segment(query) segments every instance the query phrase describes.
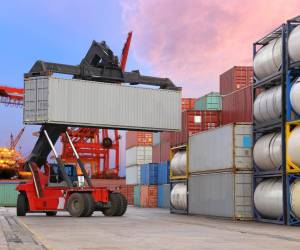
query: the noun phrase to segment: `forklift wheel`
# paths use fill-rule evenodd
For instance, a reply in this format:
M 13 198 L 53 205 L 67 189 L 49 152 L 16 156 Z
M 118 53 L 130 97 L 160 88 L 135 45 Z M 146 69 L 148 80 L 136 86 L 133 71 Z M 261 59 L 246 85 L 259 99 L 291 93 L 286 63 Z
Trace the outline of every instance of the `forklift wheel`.
M 70 197 L 67 204 L 67 208 L 71 216 L 76 217 L 80 217 L 85 216 L 85 215 L 87 212 L 87 200 L 83 193 L 72 193 Z
M 83 193 L 83 194 L 85 197 L 86 202 L 87 206 L 86 209 L 86 213 L 83 215 L 82 216 L 86 217 L 90 217 L 93 213 L 95 209 L 95 203 L 93 198 L 91 194 L 92 193 Z
M 121 193 L 116 193 L 118 194 L 120 199 L 121 199 L 121 206 L 118 213 L 117 212 L 117 216 L 121 216 L 124 215 L 127 209 L 127 205 L 128 205 L 126 197 Z
M 118 193 L 110 193 L 109 195 L 109 199 L 111 206 L 109 208 L 103 209 L 103 214 L 106 216 L 117 216 L 121 209 L 122 205 L 121 199 Z
M 26 216 L 26 212 L 28 211 L 27 198 L 25 194 L 24 193 L 20 193 L 19 195 L 18 193 L 17 202 L 17 216 Z
M 45 215 L 50 216 L 56 216 L 57 215 L 57 211 L 49 211 L 45 213 L 47 214 Z

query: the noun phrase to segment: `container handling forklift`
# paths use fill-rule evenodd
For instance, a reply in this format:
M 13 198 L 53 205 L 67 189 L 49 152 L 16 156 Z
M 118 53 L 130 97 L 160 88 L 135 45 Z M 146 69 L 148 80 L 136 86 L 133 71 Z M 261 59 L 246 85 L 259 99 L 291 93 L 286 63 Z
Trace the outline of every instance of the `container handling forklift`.
M 68 211 L 72 217 L 87 217 L 92 215 L 94 211 L 102 211 L 105 216 L 121 216 L 126 212 L 127 206 L 127 200 L 121 193 L 113 192 L 103 187 L 94 187 L 85 169 L 84 165 L 80 159 L 67 131 L 67 126 L 59 124 L 49 124 L 45 123 L 41 127 L 38 139 L 34 147 L 25 164 L 25 170 L 32 172 L 32 179 L 24 183 L 19 184 L 16 189 L 20 192 L 17 199 L 17 216 L 24 216 L 28 213 L 46 213 L 47 216 L 55 216 L 58 211 Z M 72 75 L 74 79 L 78 79 L 101 82 L 120 83 L 152 85 L 167 89 L 179 90 L 168 78 L 160 78 L 140 75 L 139 71 L 125 72 L 122 66 L 124 62 L 119 63 L 118 59 L 104 42 L 99 43 L 94 41 L 81 63 L 77 66 L 37 61 L 28 73 L 23 76 L 26 78 L 31 77 L 48 76 L 55 73 Z M 70 178 L 66 172 L 64 163 L 60 158 L 57 153 L 54 146 L 59 137 L 63 132 L 69 141 L 83 175 L 83 177 L 78 179 Z M 53 178 L 53 173 L 52 165 L 47 163 L 47 158 L 52 150 L 54 154 L 58 165 L 57 178 Z M 77 123 L 71 125 L 78 127 Z

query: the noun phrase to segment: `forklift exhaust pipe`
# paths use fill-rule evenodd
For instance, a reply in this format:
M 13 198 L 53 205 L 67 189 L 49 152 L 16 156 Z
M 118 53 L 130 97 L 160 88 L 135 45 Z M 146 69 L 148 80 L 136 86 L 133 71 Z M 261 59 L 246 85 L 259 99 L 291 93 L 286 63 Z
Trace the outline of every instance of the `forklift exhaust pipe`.
M 87 173 L 83 163 L 80 159 L 76 149 L 67 131 L 65 133 L 67 137 L 73 151 L 77 160 L 79 166 L 83 174 L 83 175 L 89 186 L 90 187 L 92 187 L 92 183 Z

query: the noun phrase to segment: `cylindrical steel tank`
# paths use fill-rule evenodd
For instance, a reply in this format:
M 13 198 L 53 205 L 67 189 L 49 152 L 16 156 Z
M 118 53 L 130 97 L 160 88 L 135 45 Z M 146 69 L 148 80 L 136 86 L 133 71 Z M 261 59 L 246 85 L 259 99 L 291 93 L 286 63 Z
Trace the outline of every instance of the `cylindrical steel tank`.
M 281 65 L 282 49 L 282 38 L 278 38 L 271 41 L 266 45 L 260 49 L 258 51 L 254 58 L 253 64 L 255 76 L 259 79 L 262 79 L 278 71 Z
M 187 209 L 187 187 L 185 183 L 176 183 L 171 191 L 171 202 L 172 206 L 176 209 L 183 210 Z
M 296 217 L 300 218 L 300 180 L 296 180 L 291 184 L 290 193 L 290 200 L 291 208 L 293 212 L 296 216 Z
M 181 176 L 186 174 L 186 163 L 187 165 L 186 151 L 178 151 L 174 156 L 171 161 L 170 166 L 172 170 L 172 174 L 175 176 Z
M 256 98 L 254 102 L 254 116 L 256 121 L 261 122 L 266 122 L 271 121 L 280 117 L 281 115 L 281 86 L 277 86 L 272 88 L 271 88 L 260 93 Z
M 266 218 L 275 219 L 279 218 L 283 213 L 283 202 L 282 193 L 283 195 L 282 179 L 280 178 L 271 178 L 265 180 L 258 184 L 258 185 L 255 190 L 254 195 L 254 203 L 255 207 L 259 213 L 261 215 Z
M 290 96 L 290 98 L 291 104 L 294 110 L 297 114 L 300 114 L 300 78 L 298 78 L 293 85 L 291 89 Z
M 297 26 L 297 27 L 293 29 L 289 37 L 288 42 L 288 50 L 291 61 L 295 62 L 300 60 L 300 46 L 299 42 L 300 38 L 300 26 Z
M 290 159 L 294 164 L 300 167 L 300 126 L 296 126 L 292 131 L 287 141 L 287 152 Z
M 271 133 L 263 136 L 259 138 L 256 142 L 254 146 L 253 153 L 254 160 L 256 164 L 259 169 L 265 171 L 269 171 L 278 169 L 281 165 L 282 163 L 282 152 L 281 154 L 282 148 L 281 133 Z

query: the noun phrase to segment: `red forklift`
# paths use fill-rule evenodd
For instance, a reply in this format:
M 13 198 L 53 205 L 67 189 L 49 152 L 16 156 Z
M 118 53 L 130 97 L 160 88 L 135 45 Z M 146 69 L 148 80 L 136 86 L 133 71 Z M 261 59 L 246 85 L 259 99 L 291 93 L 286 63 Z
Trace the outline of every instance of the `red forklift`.
M 67 131 L 68 126 L 59 124 L 50 124 L 44 123 L 41 128 L 38 139 L 34 147 L 25 164 L 25 170 L 30 171 L 32 175 L 32 179 L 25 183 L 22 183 L 17 186 L 19 193 L 17 201 L 17 216 L 24 216 L 28 213 L 46 213 L 47 216 L 55 216 L 58 211 L 68 211 L 72 217 L 84 217 L 91 216 L 94 211 L 100 211 L 107 216 L 121 216 L 126 212 L 127 206 L 127 200 L 122 194 L 111 191 L 104 187 L 94 187 L 87 173 L 83 163 L 80 159 Z M 37 61 L 28 73 L 24 75 L 25 78 L 30 77 L 48 76 L 54 74 L 65 74 L 72 75 L 74 79 L 78 79 L 101 82 L 106 82 L 119 84 L 126 83 L 133 85 L 141 84 L 146 85 L 152 85 L 167 89 L 178 89 L 169 78 L 162 78 L 140 75 L 139 71 L 125 72 L 124 58 L 120 64 L 118 59 L 109 48 L 104 41 L 100 43 L 94 41 L 79 66 L 61 64 L 41 61 Z M 71 178 L 66 172 L 64 163 L 58 155 L 54 146 L 61 134 L 65 134 L 69 141 L 83 175 L 78 178 Z M 53 179 L 53 170 L 50 164 L 47 163 L 47 158 L 51 151 L 54 153 L 58 167 L 57 176 Z M 129 45 L 124 48 L 123 54 L 127 57 Z M 72 126 L 78 127 L 78 124 L 72 124 Z

